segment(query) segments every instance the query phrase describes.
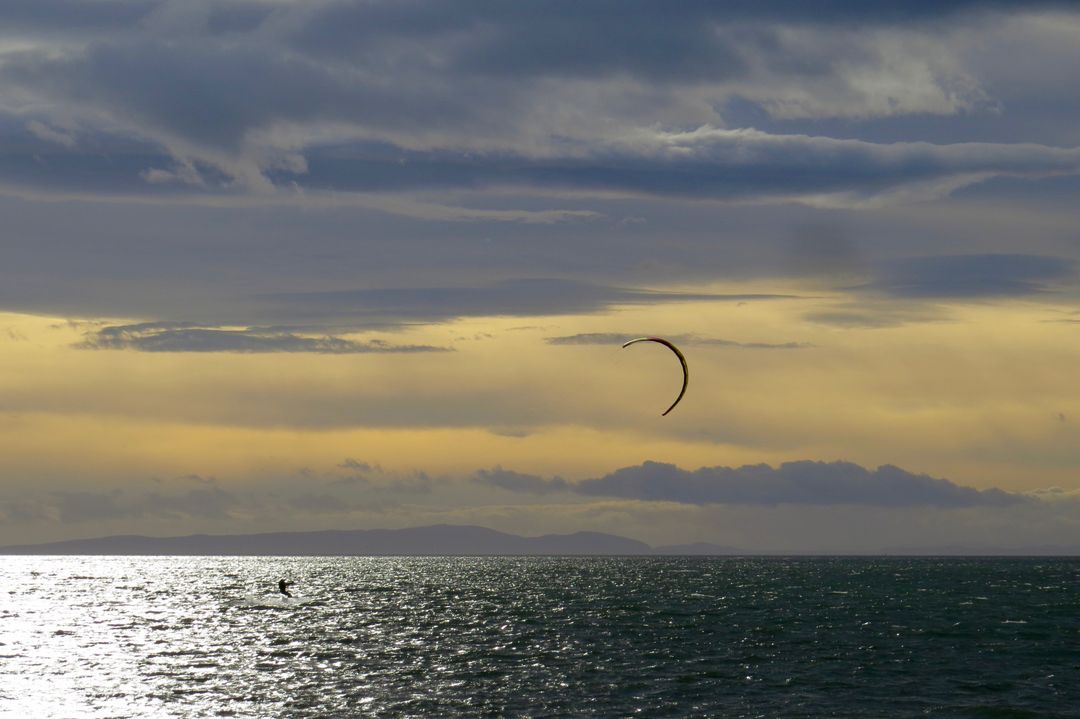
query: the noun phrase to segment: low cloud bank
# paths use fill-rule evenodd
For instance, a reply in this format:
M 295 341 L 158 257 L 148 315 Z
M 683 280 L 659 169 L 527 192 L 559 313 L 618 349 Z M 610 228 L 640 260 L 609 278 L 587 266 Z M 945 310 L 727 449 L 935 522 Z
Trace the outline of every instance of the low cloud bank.
M 215 481 L 196 479 L 199 485 L 182 491 L 134 493 L 117 490 L 99 492 L 89 491 L 51 491 L 46 499 L 33 503 L 22 503 L 34 507 L 33 516 L 23 519 L 55 519 L 67 524 L 149 518 L 169 520 L 182 519 L 200 519 L 221 520 L 230 518 L 233 513 L 246 507 L 249 503 L 237 495 L 218 486 Z M 9 510 L 7 520 L 16 520 Z
M 674 502 L 697 505 L 715 504 L 764 505 L 794 504 L 803 505 L 858 505 L 888 507 L 923 506 L 945 508 L 1013 505 L 1033 501 L 1027 496 L 994 489 L 980 490 L 924 475 L 913 474 L 888 464 L 871 470 L 849 462 L 817 462 L 808 460 L 785 463 L 776 468 L 763 464 L 738 467 L 704 467 L 690 472 L 671 464 L 647 461 L 640 465 L 622 468 L 604 476 L 571 483 L 559 477 L 545 478 L 498 468 L 477 473 L 475 480 L 513 492 L 536 494 L 571 492 L 587 496 Z
M 236 330 L 197 326 L 187 323 L 143 323 L 131 325 L 110 326 L 96 330 L 75 346 L 80 349 L 103 350 L 131 350 L 151 352 L 313 353 L 326 354 L 443 352 L 450 348 L 427 345 L 396 345 L 381 340 L 357 341 L 334 336 L 309 337 L 288 332 L 250 328 Z

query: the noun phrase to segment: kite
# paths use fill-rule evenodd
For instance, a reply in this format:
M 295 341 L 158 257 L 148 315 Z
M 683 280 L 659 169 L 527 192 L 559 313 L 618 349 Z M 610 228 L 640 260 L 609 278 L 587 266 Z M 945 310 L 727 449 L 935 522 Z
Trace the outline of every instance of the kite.
M 682 399 L 686 391 L 688 384 L 689 375 L 687 363 L 685 358 L 681 351 L 671 342 L 662 338 L 654 337 L 639 337 L 626 342 L 621 346 L 624 348 L 636 343 L 646 341 L 659 343 L 670 349 L 678 358 L 682 368 L 683 376 L 682 387 L 678 395 L 672 404 L 663 412 L 661 416 L 666 416 Z

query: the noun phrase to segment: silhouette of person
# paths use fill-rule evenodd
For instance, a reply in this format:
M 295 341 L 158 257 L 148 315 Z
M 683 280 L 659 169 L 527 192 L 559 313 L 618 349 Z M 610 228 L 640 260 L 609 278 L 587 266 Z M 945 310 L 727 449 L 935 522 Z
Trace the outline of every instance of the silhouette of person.
M 287 589 L 287 587 L 295 584 L 295 582 L 291 582 L 281 579 L 278 583 L 280 593 L 287 597 L 292 597 L 291 593 Z

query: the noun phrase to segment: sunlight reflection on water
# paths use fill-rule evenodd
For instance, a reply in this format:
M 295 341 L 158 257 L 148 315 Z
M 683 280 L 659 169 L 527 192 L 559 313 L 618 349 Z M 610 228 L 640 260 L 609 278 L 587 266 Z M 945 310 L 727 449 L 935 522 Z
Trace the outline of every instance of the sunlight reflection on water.
M 1074 560 L 746 559 L 2 557 L 0 577 L 8 598 L 0 612 L 0 715 L 25 717 L 608 716 L 612 715 L 875 715 L 887 701 L 892 717 L 1006 708 L 1045 711 L 1080 708 L 1075 649 L 1080 638 L 1076 608 L 1080 563 Z M 277 579 L 296 580 L 292 601 L 277 594 Z

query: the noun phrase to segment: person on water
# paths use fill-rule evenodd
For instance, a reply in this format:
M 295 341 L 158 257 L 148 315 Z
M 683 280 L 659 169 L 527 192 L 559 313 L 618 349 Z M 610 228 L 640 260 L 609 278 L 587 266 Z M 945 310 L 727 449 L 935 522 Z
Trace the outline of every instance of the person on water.
M 287 587 L 295 584 L 295 582 L 287 581 L 284 578 L 278 581 L 279 592 L 287 597 L 292 597 L 291 593 L 287 589 Z

